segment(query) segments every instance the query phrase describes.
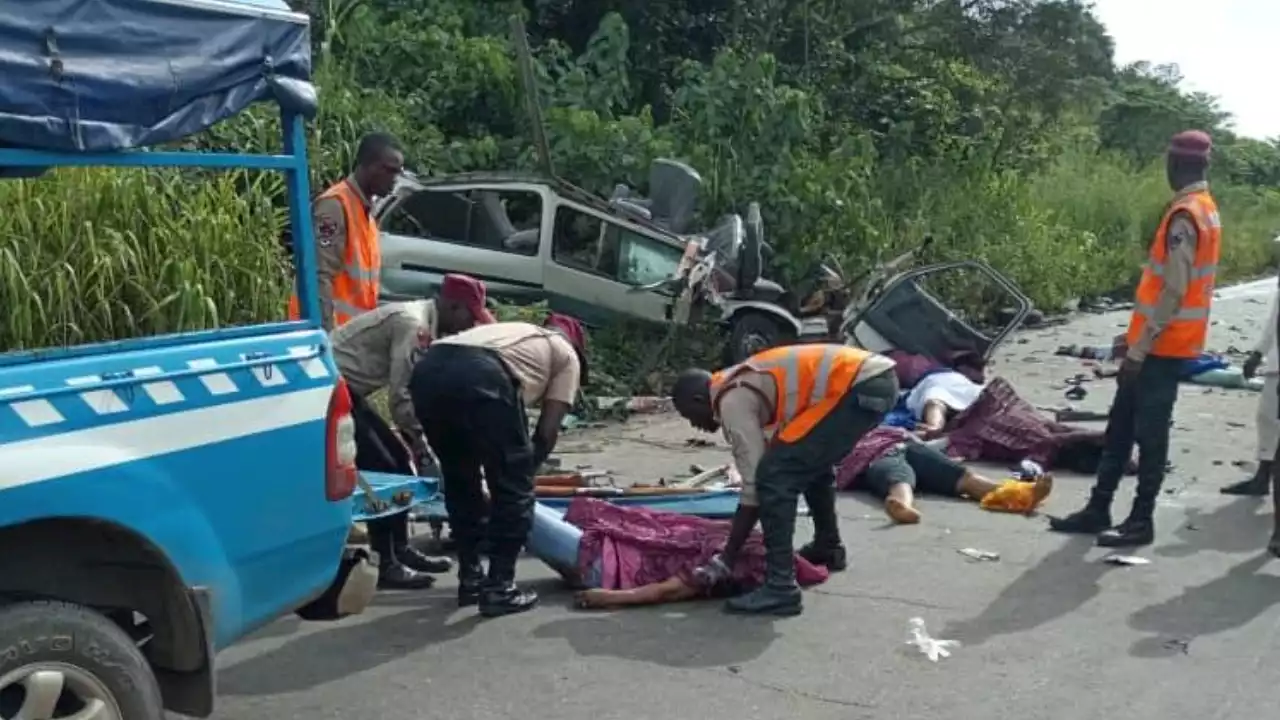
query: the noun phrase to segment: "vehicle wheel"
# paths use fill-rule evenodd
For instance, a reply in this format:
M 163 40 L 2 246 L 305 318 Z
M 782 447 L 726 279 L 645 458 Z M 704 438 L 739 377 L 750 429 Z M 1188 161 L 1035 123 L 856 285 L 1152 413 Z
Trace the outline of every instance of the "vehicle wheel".
M 726 363 L 737 364 L 764 350 L 791 342 L 795 336 L 793 329 L 762 313 L 756 312 L 749 312 L 735 318 L 732 323 L 730 336 L 726 349 Z
M 0 718 L 7 720 L 164 720 L 163 704 L 157 681 L 145 657 L 127 634 L 105 616 L 82 606 L 52 601 L 23 602 L 0 608 Z

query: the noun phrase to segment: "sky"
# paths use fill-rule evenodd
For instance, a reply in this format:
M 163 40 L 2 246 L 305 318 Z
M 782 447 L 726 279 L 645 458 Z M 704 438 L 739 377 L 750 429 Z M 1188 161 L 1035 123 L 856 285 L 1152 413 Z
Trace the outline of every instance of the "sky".
M 1261 139 L 1280 138 L 1280 96 L 1273 87 L 1275 58 L 1280 52 L 1280 0 L 1219 0 L 1215 3 L 1204 0 L 1093 0 L 1095 12 L 1115 41 L 1116 61 L 1121 65 L 1143 60 L 1156 64 L 1178 64 L 1187 89 L 1218 95 L 1221 108 L 1234 115 L 1234 130 L 1241 135 Z

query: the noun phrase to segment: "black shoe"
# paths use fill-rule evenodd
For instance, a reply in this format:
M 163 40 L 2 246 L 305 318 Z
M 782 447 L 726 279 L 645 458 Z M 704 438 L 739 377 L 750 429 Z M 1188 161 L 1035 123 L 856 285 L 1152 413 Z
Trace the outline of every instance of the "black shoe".
M 1091 504 L 1079 511 L 1061 518 L 1050 518 L 1050 529 L 1056 532 L 1071 534 L 1097 534 L 1109 529 L 1112 525 L 1111 517 L 1109 511 Z
M 1270 491 L 1270 483 L 1267 478 L 1252 477 L 1245 480 L 1220 488 L 1220 492 L 1226 495 L 1263 497 L 1269 495 Z
M 1101 547 L 1118 548 L 1143 546 L 1152 544 L 1154 540 L 1154 525 L 1152 519 L 1131 517 L 1117 526 L 1099 533 L 1096 544 Z
M 479 598 L 479 613 L 485 618 L 493 618 L 525 612 L 534 609 L 540 600 L 536 592 L 522 590 L 512 582 L 500 585 L 490 583 L 485 586 Z
M 397 549 L 396 554 L 401 563 L 412 569 L 422 573 L 441 574 L 449 572 L 453 567 L 452 561 L 447 558 L 429 556 L 410 545 Z
M 765 585 L 749 593 L 726 600 L 724 607 L 725 612 L 736 614 L 791 616 L 801 615 L 803 609 L 802 595 L 799 588 L 783 589 Z
M 800 547 L 798 554 L 809 562 L 815 565 L 825 566 L 830 572 L 839 572 L 847 569 L 847 552 L 845 547 L 841 544 L 829 546 L 825 546 L 812 542 Z
M 382 566 L 379 571 L 378 588 L 386 590 L 415 590 L 431 588 L 436 580 L 430 575 L 419 572 L 397 562 Z
M 477 605 L 480 600 L 485 582 L 485 570 L 478 560 L 467 561 L 460 560 L 458 576 L 458 607 L 467 607 Z

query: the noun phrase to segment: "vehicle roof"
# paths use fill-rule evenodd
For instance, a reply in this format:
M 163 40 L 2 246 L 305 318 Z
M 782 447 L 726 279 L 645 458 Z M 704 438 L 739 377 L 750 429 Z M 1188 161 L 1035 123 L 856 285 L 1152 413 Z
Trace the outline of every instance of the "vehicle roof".
M 309 115 L 315 111 L 316 93 L 311 81 L 310 25 L 308 16 L 293 12 L 284 0 L 41 0 L 41 2 L 0 2 L 0 110 L 0 146 L 69 152 L 112 151 L 166 143 L 195 134 L 259 101 L 273 100 L 289 111 Z
M 615 216 L 681 243 L 687 242 L 689 238 L 672 232 L 642 218 L 620 212 L 605 199 L 598 195 L 560 178 L 522 171 L 476 171 L 447 175 L 425 177 L 414 175 L 409 181 L 425 189 L 458 185 L 506 185 L 529 184 L 544 185 L 552 189 L 562 196 L 601 212 Z

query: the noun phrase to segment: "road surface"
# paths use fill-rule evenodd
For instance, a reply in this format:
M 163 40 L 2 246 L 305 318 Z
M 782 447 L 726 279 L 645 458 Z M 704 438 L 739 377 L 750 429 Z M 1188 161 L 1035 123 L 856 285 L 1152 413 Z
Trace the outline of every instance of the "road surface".
M 1255 393 L 1184 386 L 1177 409 L 1170 476 L 1158 512 L 1158 544 L 1141 552 L 1152 564 L 1118 568 L 1099 563 L 1104 553 L 1087 541 L 1047 533 L 1045 519 L 996 515 L 959 502 L 925 498 L 922 526 L 888 529 L 877 504 L 853 494 L 839 503 L 852 568 L 806 596 L 805 615 L 778 621 L 722 615 L 716 602 L 602 614 L 575 613 L 549 572 L 534 560 L 523 563 L 520 577 L 544 592 L 544 605 L 534 613 L 485 622 L 452 606 L 453 580 L 427 592 L 384 594 L 366 615 L 326 626 L 284 620 L 220 655 L 220 720 L 393 720 L 417 718 L 604 720 L 731 720 L 792 717 L 818 720 L 1011 717 L 1019 720 L 1130 717 L 1176 720 L 1262 717 L 1274 707 L 1280 623 L 1280 563 L 1261 553 L 1272 524 L 1269 501 L 1224 499 L 1217 489 L 1248 471 L 1232 464 L 1252 460 Z M 709 465 L 726 460 L 722 441 L 710 449 L 684 446 L 693 433 L 675 417 L 652 417 L 566 436 L 561 446 L 586 452 L 563 455 L 567 463 L 590 463 L 638 480 L 686 474 L 690 463 Z M 1065 326 L 1023 333 L 1001 353 L 996 369 L 1037 405 L 1063 404 L 1061 382 L 1080 371 L 1080 362 L 1051 356 L 1058 344 L 1107 341 L 1125 323 L 1124 313 L 1082 317 Z M 1214 348 L 1249 347 L 1265 317 L 1273 280 L 1225 291 L 1215 308 Z M 908 620 L 922 617 L 933 635 L 963 642 L 952 657 L 933 664 L 905 644 Z M 1066 513 L 1084 501 L 1089 479 L 1062 477 L 1046 511 Z M 1112 390 L 1108 381 L 1094 381 L 1081 408 L 1105 410 Z M 956 552 L 965 546 L 998 552 L 999 562 L 971 562 Z M 1116 513 L 1127 513 L 1133 480 L 1127 480 Z

